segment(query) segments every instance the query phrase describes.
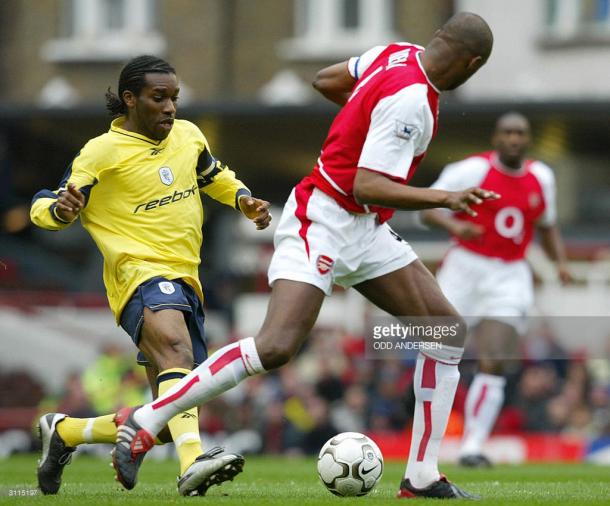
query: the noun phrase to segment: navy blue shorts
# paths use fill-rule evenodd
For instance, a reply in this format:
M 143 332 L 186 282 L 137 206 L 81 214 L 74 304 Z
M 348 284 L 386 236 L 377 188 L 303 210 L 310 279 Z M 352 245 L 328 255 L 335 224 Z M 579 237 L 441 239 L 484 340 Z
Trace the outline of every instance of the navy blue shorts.
M 202 304 L 194 289 L 187 283 L 179 279 L 171 280 L 161 277 L 155 277 L 141 284 L 136 290 L 121 314 L 120 325 L 131 337 L 135 345 L 138 346 L 141 328 L 144 320 L 144 306 L 155 312 L 164 309 L 174 309 L 184 312 L 185 321 L 191 338 L 195 368 L 207 358 L 207 349 L 204 330 L 204 314 Z M 140 365 L 149 365 L 150 361 L 139 351 L 137 360 Z

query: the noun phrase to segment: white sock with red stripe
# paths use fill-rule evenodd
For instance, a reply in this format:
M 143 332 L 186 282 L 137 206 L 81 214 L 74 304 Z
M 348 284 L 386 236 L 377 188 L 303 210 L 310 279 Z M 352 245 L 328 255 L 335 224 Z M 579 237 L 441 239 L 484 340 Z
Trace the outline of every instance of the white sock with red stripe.
M 416 401 L 414 413 L 411 446 L 405 476 L 415 488 L 424 488 L 441 478 L 438 469 L 438 459 L 441 441 L 444 435 L 451 410 L 460 376 L 457 365 L 463 352 L 461 348 L 453 348 L 452 363 L 442 362 L 421 354 L 418 355 L 414 378 L 414 388 Z
M 504 401 L 504 391 L 506 381 L 504 377 L 482 373 L 478 373 L 473 380 L 467 394 L 465 405 L 465 422 L 464 435 L 460 452 L 460 456 L 481 455 L 483 443 L 487 440 L 492 430 Z
M 143 406 L 137 410 L 134 415 L 136 422 L 153 435 L 157 434 L 172 417 L 195 406 L 201 405 L 235 386 L 248 376 L 254 375 L 265 371 L 259 358 L 254 339 L 249 337 L 221 348 L 156 400 Z

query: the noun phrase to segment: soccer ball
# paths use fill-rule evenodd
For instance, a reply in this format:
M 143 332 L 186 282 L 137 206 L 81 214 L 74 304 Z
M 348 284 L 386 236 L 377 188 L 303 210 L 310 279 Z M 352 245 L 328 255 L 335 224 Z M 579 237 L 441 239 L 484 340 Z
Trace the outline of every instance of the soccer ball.
M 320 452 L 317 465 L 318 473 L 322 482 L 331 493 L 340 496 L 362 496 L 370 492 L 381 478 L 383 470 L 383 457 L 377 445 L 369 438 L 363 434 L 354 432 L 344 432 L 335 436 L 325 443 Z

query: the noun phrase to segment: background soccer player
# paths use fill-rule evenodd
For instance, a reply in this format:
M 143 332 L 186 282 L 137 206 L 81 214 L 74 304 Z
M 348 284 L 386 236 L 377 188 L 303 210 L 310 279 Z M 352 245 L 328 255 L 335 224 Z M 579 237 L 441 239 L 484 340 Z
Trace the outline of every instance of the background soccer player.
M 474 185 L 498 192 L 503 198 L 481 207 L 476 217 L 462 212 L 447 213 L 439 210 L 422 211 L 424 222 L 448 230 L 455 243 L 445 258 L 437 274 L 442 291 L 460 313 L 480 321 L 474 332 L 479 356 L 479 369 L 468 391 L 465 408 L 465 428 L 460 461 L 465 466 L 490 466 L 490 461 L 482 453 L 482 446 L 492 430 L 504 399 L 503 358 L 516 358 L 517 334 L 533 301 L 532 273 L 524 257 L 536 229 L 540 234 L 545 253 L 556 262 L 559 278 L 565 283 L 571 280 L 562 240 L 556 224 L 555 183 L 553 172 L 543 162 L 525 159 L 530 142 L 530 124 L 523 115 L 511 111 L 497 120 L 492 142 L 495 151 L 478 154 L 447 166 L 432 187 L 449 191 Z
M 115 118 L 108 132 L 89 141 L 71 163 L 56 191 L 42 190 L 34 196 L 30 217 L 36 225 L 51 230 L 62 230 L 79 218 L 98 246 L 104 258 L 104 278 L 109 304 L 117 320 L 141 351 L 137 360 L 145 366 L 154 397 L 165 392 L 208 356 L 204 334 L 203 294 L 198 274 L 202 241 L 203 212 L 201 192 L 225 204 L 240 210 L 261 229 L 266 228 L 271 220 L 268 202 L 254 198 L 233 172 L 212 156 L 205 137 L 193 123 L 175 118 L 179 84 L 175 71 L 167 62 L 152 56 L 142 56 L 129 61 L 120 74 L 117 95 L 107 91 L 107 108 Z M 59 490 L 63 468 L 77 445 L 83 443 L 114 442 L 117 433 L 113 414 L 91 419 L 78 419 L 51 412 L 40 419 L 43 453 L 38 470 L 39 486 L 44 493 L 55 493 Z M 243 458 L 233 454 L 220 455 L 216 449 L 204 454 L 201 446 L 197 409 L 190 409 L 172 418 L 168 424 L 180 461 L 179 492 L 184 495 L 204 494 L 210 484 L 227 480 L 242 469 Z M 171 440 L 168 435 L 160 435 L 164 441 Z
M 119 479 L 130 488 L 135 483 L 138 468 L 153 438 L 165 421 L 183 409 L 206 402 L 251 375 L 282 366 L 293 357 L 307 337 L 316 320 L 325 296 L 330 294 L 334 283 L 354 287 L 372 302 L 392 315 L 459 317 L 430 274 L 407 243 L 396 236 L 386 222 L 396 209 L 416 209 L 442 207 L 474 213 L 469 205 L 482 203 L 484 199 L 496 198 L 495 193 L 476 188 L 456 192 L 416 188 L 407 185 L 436 131 L 439 93 L 460 86 L 487 61 L 494 41 L 487 23 L 475 14 L 460 13 L 449 20 L 425 48 L 406 43 L 374 48 L 361 56 L 323 70 L 313 84 L 322 94 L 344 106 L 332 123 L 319 160 L 311 175 L 300 181 L 289 197 L 275 235 L 275 252 L 268 272 L 272 292 L 265 321 L 256 338 L 248 337 L 221 349 L 158 400 L 137 410 L 126 408 L 116 414 L 121 423 L 113 460 Z M 459 378 L 458 366 L 463 350 L 463 334 L 445 343 L 443 348 L 418 357 L 416 369 L 416 402 L 411 452 L 404 480 L 400 484 L 399 497 L 471 497 L 441 476 L 437 467 L 439 449 Z

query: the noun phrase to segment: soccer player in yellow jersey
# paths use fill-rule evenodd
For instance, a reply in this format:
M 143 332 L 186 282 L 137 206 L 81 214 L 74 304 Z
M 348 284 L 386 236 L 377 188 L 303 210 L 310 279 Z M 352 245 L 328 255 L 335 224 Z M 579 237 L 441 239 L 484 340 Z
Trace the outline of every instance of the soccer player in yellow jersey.
M 138 361 L 145 366 L 154 397 L 165 392 L 208 356 L 203 327 L 202 288 L 198 278 L 203 218 L 201 193 L 238 209 L 260 229 L 266 228 L 271 220 L 268 202 L 252 197 L 248 189 L 227 166 L 214 158 L 203 134 L 193 123 L 175 118 L 179 87 L 175 70 L 166 62 L 153 56 L 141 56 L 129 61 L 120 74 L 117 94 L 106 92 L 107 107 L 114 117 L 108 132 L 87 142 L 70 165 L 56 191 L 42 190 L 33 197 L 31 220 L 44 229 L 61 230 L 79 218 L 96 243 L 104 258 L 104 278 L 109 304 L 117 320 L 139 349 Z M 174 417 L 168 424 L 169 434 L 160 435 L 158 442 L 174 441 L 180 461 L 179 492 L 183 495 L 203 495 L 209 486 L 232 478 L 243 468 L 243 457 L 216 448 L 204 453 L 201 446 L 197 409 L 191 409 Z M 117 431 L 113 414 L 90 419 L 77 419 L 57 412 L 40 417 L 42 456 L 38 468 L 38 482 L 43 493 L 54 494 L 59 490 L 62 472 L 76 446 L 83 443 L 114 443 Z

